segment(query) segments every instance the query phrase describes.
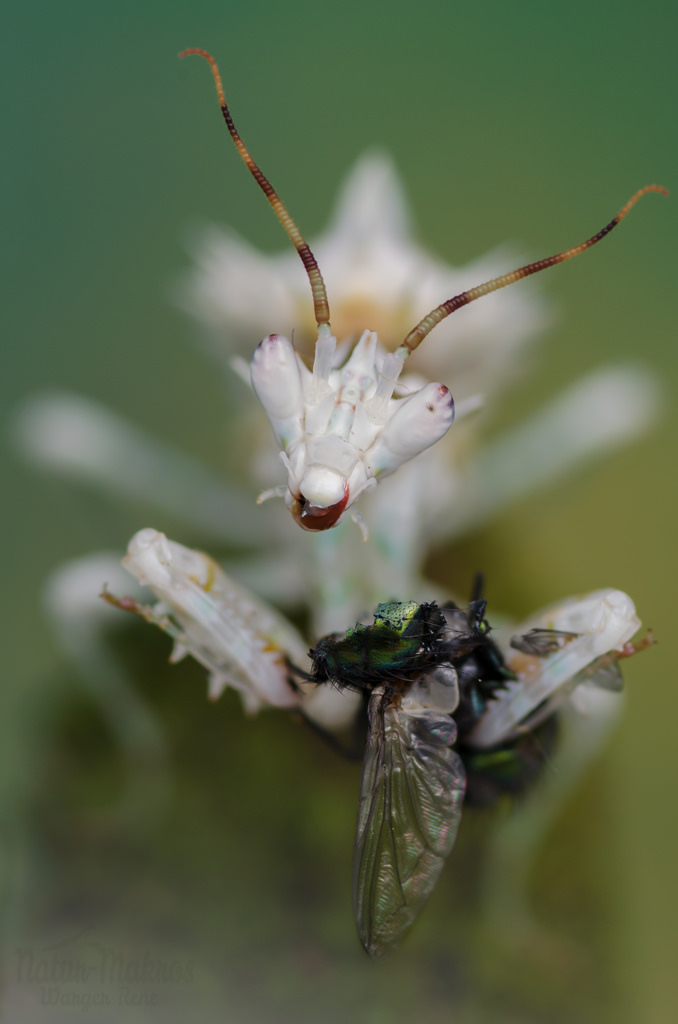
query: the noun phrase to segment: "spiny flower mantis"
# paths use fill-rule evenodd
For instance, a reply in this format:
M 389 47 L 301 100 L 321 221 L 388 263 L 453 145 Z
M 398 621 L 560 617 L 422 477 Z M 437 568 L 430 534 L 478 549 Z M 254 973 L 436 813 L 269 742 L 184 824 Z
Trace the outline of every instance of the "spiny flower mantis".
M 282 495 L 298 524 L 308 531 L 323 531 L 337 525 L 348 510 L 367 536 L 365 524 L 352 506 L 359 497 L 375 488 L 379 478 L 390 474 L 439 440 L 450 429 L 454 416 L 454 401 L 446 385 L 433 382 L 405 396 L 397 384 L 407 358 L 441 320 L 473 301 L 584 252 L 606 236 L 648 191 L 667 193 L 662 186 L 649 185 L 637 191 L 614 218 L 588 240 L 554 255 L 531 263 L 455 295 L 432 310 L 408 334 L 394 353 L 384 353 L 375 333 L 366 328 L 343 366 L 332 331 L 325 283 L 313 253 L 277 193 L 250 154 L 231 117 L 216 61 L 207 51 L 191 47 L 179 55 L 197 54 L 209 61 L 225 123 L 243 161 L 266 196 L 301 259 L 309 279 L 318 333 L 312 372 L 307 367 L 287 337 L 271 333 L 258 345 L 251 363 L 251 380 L 281 447 L 280 455 L 288 474 L 287 485 L 264 492 L 259 500 Z

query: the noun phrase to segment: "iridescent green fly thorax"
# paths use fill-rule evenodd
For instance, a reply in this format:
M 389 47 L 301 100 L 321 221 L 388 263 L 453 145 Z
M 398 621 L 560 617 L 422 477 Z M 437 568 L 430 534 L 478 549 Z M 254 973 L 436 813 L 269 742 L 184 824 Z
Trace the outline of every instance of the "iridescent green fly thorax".
M 395 630 L 401 634 L 405 632 L 417 614 L 423 616 L 423 609 L 435 609 L 435 604 L 421 605 L 413 601 L 397 602 L 393 601 L 379 604 L 374 615 L 375 626 L 383 626 Z
M 333 635 L 323 638 L 310 653 L 314 665 L 313 677 L 317 683 L 331 682 L 338 687 L 370 692 L 379 685 L 387 684 L 395 691 L 440 664 L 449 660 L 447 646 L 447 622 L 444 614 L 435 603 L 389 602 L 378 605 L 372 625 L 358 624 L 344 635 Z

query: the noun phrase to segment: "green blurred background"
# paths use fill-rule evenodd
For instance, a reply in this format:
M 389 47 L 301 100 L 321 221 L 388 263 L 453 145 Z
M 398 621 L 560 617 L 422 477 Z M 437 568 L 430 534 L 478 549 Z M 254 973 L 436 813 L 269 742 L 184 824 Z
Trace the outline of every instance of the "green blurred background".
M 474 4 L 354 2 L 340 4 L 119 1 L 115 4 L 9 0 L 4 17 L 4 210 L 5 358 L 2 376 L 3 581 L 2 900 L 6 1021 L 71 1020 L 75 1009 L 41 1006 L 41 986 L 22 980 L 17 952 L 63 948 L 88 963 L 102 947 L 137 965 L 145 954 L 179 964 L 186 977 L 164 988 L 162 1005 L 89 1009 L 91 1020 L 318 1021 L 570 1021 L 661 1022 L 675 1019 L 678 832 L 676 821 L 675 557 L 676 323 L 674 298 L 676 199 L 647 198 L 605 246 L 540 282 L 559 314 L 530 376 L 508 402 L 507 423 L 599 364 L 639 359 L 666 381 L 667 412 L 651 438 L 516 507 L 458 551 L 459 565 L 488 571 L 491 600 L 519 615 L 563 595 L 610 585 L 629 591 L 660 644 L 625 667 L 629 703 L 613 740 L 557 819 L 531 875 L 530 891 L 541 937 L 513 942 L 510 916 L 499 925 L 487 918 L 479 861 L 493 822 L 471 817 L 431 904 L 402 952 L 385 964 L 367 962 L 354 935 L 350 903 L 350 865 L 358 773 L 281 715 L 246 721 L 233 694 L 209 707 L 198 671 L 165 667 L 166 643 L 146 630 L 121 630 L 120 647 L 149 712 L 157 747 L 125 765 L 104 714 L 51 637 L 40 606 L 46 573 L 70 558 L 101 549 L 120 549 L 148 521 L 148 512 L 29 469 L 8 449 L 6 424 L 24 396 L 52 386 L 91 396 L 217 468 L 223 465 L 224 410 L 222 387 L 194 342 L 198 330 L 171 306 L 171 283 L 188 262 L 183 242 L 191 225 L 210 220 L 230 224 L 257 246 L 275 252 L 285 244 L 279 226 L 227 143 L 206 67 L 175 59 L 184 46 L 206 46 L 218 57 L 237 124 L 308 237 L 323 229 L 340 180 L 362 150 L 377 143 L 392 152 L 407 188 L 422 241 L 445 260 L 460 265 L 508 239 L 541 256 L 581 239 L 609 218 L 636 188 L 653 180 L 675 189 L 676 5 L 664 2 Z

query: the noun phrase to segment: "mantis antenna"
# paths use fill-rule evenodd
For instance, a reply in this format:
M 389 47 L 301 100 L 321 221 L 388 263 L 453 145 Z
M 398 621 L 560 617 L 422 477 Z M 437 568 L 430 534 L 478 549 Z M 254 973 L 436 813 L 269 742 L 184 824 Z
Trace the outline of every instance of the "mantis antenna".
M 179 54 L 180 58 L 193 54 L 201 56 L 207 60 L 210 65 L 215 82 L 218 99 L 226 125 L 243 161 L 264 193 L 291 241 L 297 250 L 306 270 L 311 287 L 315 317 L 319 332 L 330 333 L 330 316 L 326 290 L 323 278 L 314 255 L 276 191 L 255 162 L 239 134 L 227 106 L 222 82 L 216 61 L 209 52 L 198 48 L 189 48 Z
M 601 240 L 618 225 L 642 196 L 649 192 L 658 192 L 667 196 L 669 191 L 660 185 L 646 185 L 635 193 L 621 210 L 608 224 L 587 240 L 575 246 L 550 257 L 533 262 L 506 274 L 494 278 L 480 285 L 463 292 L 449 299 L 434 309 L 417 324 L 407 336 L 398 350 L 401 355 L 406 357 L 414 351 L 435 326 L 452 313 L 481 297 L 576 256 L 590 248 Z

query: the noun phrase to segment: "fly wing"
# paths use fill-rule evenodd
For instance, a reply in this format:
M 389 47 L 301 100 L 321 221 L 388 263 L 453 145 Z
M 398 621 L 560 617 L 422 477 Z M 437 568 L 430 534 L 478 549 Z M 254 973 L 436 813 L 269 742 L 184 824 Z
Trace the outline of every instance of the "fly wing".
M 623 679 L 619 661 L 615 656 L 618 652 L 613 652 L 603 656 L 574 678 L 577 683 L 583 682 L 609 691 L 620 693 L 623 689 Z
M 554 653 L 562 648 L 570 641 L 578 638 L 579 634 L 573 632 L 544 628 L 533 628 L 524 634 L 512 637 L 510 641 L 511 648 L 531 656 L 544 657 Z
M 456 737 L 456 728 L 449 714 L 427 708 L 406 711 L 390 703 L 381 686 L 372 693 L 369 706 L 369 733 L 362 771 L 353 876 L 354 892 L 354 911 L 360 939 L 370 956 L 381 957 L 395 949 L 420 911 L 431 892 L 455 841 L 466 781 L 460 756 L 449 747 Z

